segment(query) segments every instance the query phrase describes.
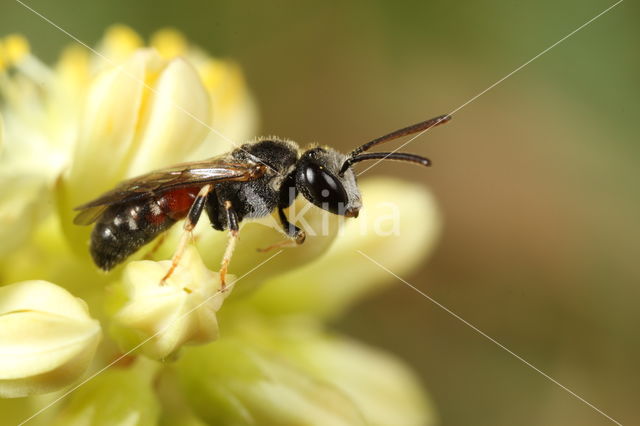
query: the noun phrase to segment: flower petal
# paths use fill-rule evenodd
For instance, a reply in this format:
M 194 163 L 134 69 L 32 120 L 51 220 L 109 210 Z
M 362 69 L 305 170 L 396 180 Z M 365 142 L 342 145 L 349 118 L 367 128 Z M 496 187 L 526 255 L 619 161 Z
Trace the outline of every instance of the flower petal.
M 439 215 L 433 198 L 423 186 L 388 178 L 373 178 L 365 181 L 360 185 L 365 206 L 359 218 L 347 221 L 343 232 L 324 255 L 311 263 L 293 270 L 264 284 L 253 296 L 253 303 L 260 309 L 266 312 L 282 314 L 301 312 L 325 316 L 337 315 L 356 300 L 372 292 L 395 282 L 393 277 L 360 254 L 359 250 L 371 257 L 384 262 L 384 266 L 401 275 L 421 264 L 434 246 L 439 234 L 440 222 Z
M 183 160 L 201 143 L 209 132 L 211 113 L 210 99 L 193 67 L 183 59 L 177 58 L 168 63 L 153 86 L 153 93 L 149 94 L 149 104 L 140 120 L 143 129 L 137 151 L 127 174 L 131 176 L 169 165 Z
M 123 64 L 100 74 L 93 83 L 89 91 L 81 130 L 68 180 L 68 191 L 72 194 L 74 203 L 79 203 L 92 197 L 111 187 L 124 177 L 124 168 L 128 163 L 128 159 L 135 148 L 135 138 L 139 125 L 139 115 L 143 104 L 147 75 L 158 72 L 162 65 L 160 58 L 151 51 L 139 51 Z
M 238 65 L 230 61 L 210 58 L 207 54 L 192 48 L 187 56 L 196 68 L 211 99 L 213 113 L 212 126 L 215 130 L 210 133 L 202 145 L 189 156 L 189 160 L 197 160 L 229 151 L 254 138 L 258 123 L 258 114 L 255 102 L 248 89 L 243 73 Z
M 0 187 L 4 189 L 0 193 L 0 256 L 4 257 L 25 243 L 35 228 L 40 219 L 49 211 L 50 198 L 47 189 L 47 183 L 44 177 L 36 175 L 8 175 L 0 172 Z
M 45 281 L 25 281 L 0 288 L 0 396 L 9 397 L 16 397 L 55 390 L 76 380 L 84 372 L 91 362 L 101 335 L 99 322 L 90 317 L 85 303 L 58 286 Z
M 140 126 L 139 119 L 146 104 L 148 91 L 145 87 L 148 76 L 160 71 L 163 64 L 157 54 L 149 50 L 140 50 L 119 66 L 104 71 L 94 79 L 88 91 L 80 130 L 69 172 L 56 182 L 55 192 L 58 211 L 64 231 L 72 246 L 86 255 L 86 241 L 89 235 L 90 229 L 72 225 L 75 207 L 88 201 L 111 188 L 124 178 L 129 164 L 136 151 Z

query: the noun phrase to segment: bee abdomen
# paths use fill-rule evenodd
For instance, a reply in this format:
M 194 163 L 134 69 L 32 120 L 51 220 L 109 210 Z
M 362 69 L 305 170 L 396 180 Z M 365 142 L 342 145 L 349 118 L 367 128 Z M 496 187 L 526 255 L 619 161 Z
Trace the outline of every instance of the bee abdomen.
M 176 220 L 158 211 L 156 200 L 151 199 L 135 203 L 127 203 L 123 205 L 115 205 L 108 208 L 96 224 L 92 232 L 90 252 L 97 266 L 106 271 L 111 269 L 120 263 L 144 245 L 150 242 L 158 235 L 173 225 Z

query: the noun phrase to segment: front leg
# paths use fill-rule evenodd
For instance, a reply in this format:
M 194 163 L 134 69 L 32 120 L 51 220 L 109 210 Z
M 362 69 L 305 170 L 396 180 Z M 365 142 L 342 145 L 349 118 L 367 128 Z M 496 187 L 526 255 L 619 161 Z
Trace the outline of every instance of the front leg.
M 279 206 L 278 211 L 279 217 L 284 230 L 287 235 L 294 240 L 297 245 L 302 244 L 305 240 L 306 236 L 305 232 L 293 224 L 289 222 L 283 209 Z
M 296 226 L 289 221 L 283 209 L 279 206 L 278 211 L 279 216 L 284 232 L 292 239 L 282 241 L 263 248 L 258 249 L 259 252 L 267 252 L 273 249 L 289 247 L 299 245 L 304 243 L 306 237 L 306 233 L 301 229 Z

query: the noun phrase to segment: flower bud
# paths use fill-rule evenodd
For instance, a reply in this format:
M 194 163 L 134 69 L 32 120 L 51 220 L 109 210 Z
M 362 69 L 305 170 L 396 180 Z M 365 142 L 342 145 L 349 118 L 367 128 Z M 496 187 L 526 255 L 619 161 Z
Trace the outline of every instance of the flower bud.
M 435 417 L 431 402 L 420 386 L 418 378 L 398 359 L 382 351 L 341 336 L 327 333 L 316 319 L 299 316 L 276 319 L 243 309 L 241 326 L 232 321 L 225 337 L 214 344 L 205 347 L 189 349 L 175 365 L 184 389 L 183 393 L 197 414 L 211 423 L 217 416 L 217 423 L 228 424 L 318 424 L 425 425 L 432 424 Z
M 123 271 L 122 288 L 126 298 L 125 304 L 115 315 L 114 336 L 127 351 L 133 348 L 151 358 L 162 359 L 176 355 L 181 346 L 187 344 L 201 344 L 213 341 L 218 337 L 218 326 L 216 313 L 231 290 L 220 292 L 219 274 L 207 269 L 195 248 L 190 246 L 185 251 L 179 265 L 165 282 L 160 284 L 171 265 L 171 260 L 156 262 L 147 260 L 130 262 Z M 233 282 L 233 278 L 228 278 L 228 282 Z
M 325 381 L 311 377 L 284 358 L 259 348 L 246 341 L 226 338 L 212 345 L 189 349 L 177 363 L 177 367 L 184 393 L 192 408 L 200 418 L 211 424 L 276 425 L 365 425 L 364 417 L 356 405 L 341 391 Z
M 85 303 L 62 288 L 46 281 L 26 281 L 0 287 L 0 397 L 21 397 L 33 394 L 54 391 L 75 381 L 84 373 L 92 360 L 101 335 L 100 323 L 90 317 Z

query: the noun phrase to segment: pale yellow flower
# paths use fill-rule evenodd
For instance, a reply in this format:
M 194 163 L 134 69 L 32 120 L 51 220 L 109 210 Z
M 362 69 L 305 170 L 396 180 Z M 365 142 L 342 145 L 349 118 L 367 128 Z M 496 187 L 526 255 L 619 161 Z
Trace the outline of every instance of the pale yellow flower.
M 27 281 L 0 287 L 0 397 L 18 397 L 55 390 L 74 381 L 83 374 L 90 364 L 101 336 L 101 330 L 98 322 L 90 317 L 86 304 L 63 289 L 47 281 Z
M 438 238 L 439 216 L 433 199 L 423 186 L 391 179 L 363 179 L 360 185 L 365 206 L 359 219 L 346 221 L 298 199 L 288 213 L 306 212 L 295 219 L 322 233 L 309 232 L 304 246 L 280 252 L 259 253 L 255 250 L 284 238 L 274 217 L 242 225 L 241 236 L 230 270 L 237 278 L 231 290 L 221 293 L 216 273 L 227 236 L 201 220 L 195 231 L 196 245 L 190 246 L 175 272 L 164 286 L 159 285 L 182 230 L 176 225 L 158 249 L 143 248 L 123 266 L 105 274 L 97 272 L 87 253 L 88 227 L 72 226 L 73 207 L 87 201 L 126 178 L 178 162 L 199 160 L 227 151 L 255 136 L 256 111 L 240 70 L 233 62 L 212 58 L 172 29 L 153 34 L 148 45 L 131 29 L 117 25 L 107 31 L 95 55 L 76 45 L 66 49 L 52 68 L 32 56 L 25 38 L 12 36 L 0 40 L 0 188 L 12 188 L 0 194 L 0 305 L 11 306 L 13 292 L 35 285 L 17 282 L 39 277 L 53 298 L 35 298 L 23 308 L 0 311 L 0 321 L 12 321 L 5 334 L 0 330 L 0 389 L 5 396 L 29 395 L 59 389 L 79 378 L 93 361 L 94 371 L 116 363 L 49 408 L 47 404 L 56 398 L 33 397 L 0 404 L 12 418 L 26 418 L 40 408 L 48 407 L 39 419 L 48 424 L 157 424 L 162 419 L 171 424 L 428 424 L 433 418 L 431 405 L 410 371 L 398 359 L 328 331 L 322 321 L 338 316 L 362 297 L 393 283 L 386 273 L 367 261 L 357 250 L 384 261 L 386 267 L 401 275 L 422 262 Z M 14 359 L 17 347 L 53 354 L 47 363 L 27 357 Z M 108 332 L 93 358 L 100 328 L 82 301 L 70 295 L 81 297 Z M 44 337 L 42 323 L 51 328 L 55 322 L 56 332 Z M 46 372 L 65 372 L 57 383 Z M 70 341 L 67 352 L 55 349 Z M 52 321 L 52 313 L 60 314 L 61 322 Z M 14 294 L 31 294 L 23 289 Z
M 172 265 L 170 260 L 158 262 L 148 261 L 134 261 L 127 265 L 122 276 L 122 290 L 125 294 L 126 302 L 113 316 L 115 334 L 125 350 L 139 348 L 139 352 L 156 359 L 164 359 L 173 356 L 184 344 L 201 344 L 215 341 L 218 336 L 218 325 L 216 314 L 225 299 L 231 292 L 231 287 L 222 293 L 218 274 L 207 269 L 194 246 L 189 246 L 185 252 L 180 264 L 163 286 L 158 284 Z M 141 341 L 146 343 L 140 347 Z M 230 277 L 231 284 L 234 277 Z

